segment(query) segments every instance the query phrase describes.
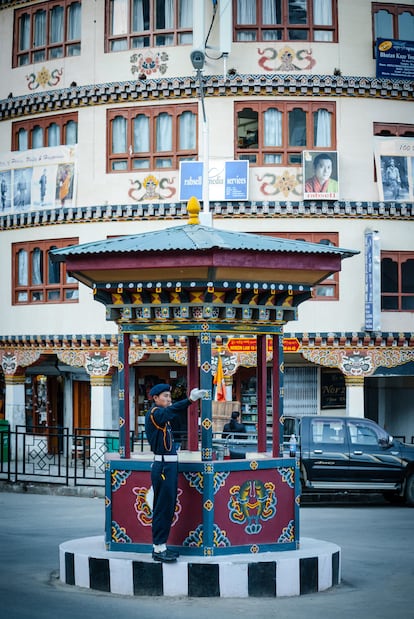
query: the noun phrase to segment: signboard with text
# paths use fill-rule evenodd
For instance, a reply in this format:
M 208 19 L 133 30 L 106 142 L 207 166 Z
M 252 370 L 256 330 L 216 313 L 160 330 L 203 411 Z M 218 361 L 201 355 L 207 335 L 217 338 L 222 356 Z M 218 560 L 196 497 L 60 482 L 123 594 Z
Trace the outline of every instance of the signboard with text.
M 23 151 L 0 153 L 0 208 L 2 214 L 13 214 L 46 209 L 76 207 L 77 155 L 77 145 L 30 149 Z
M 249 162 L 244 160 L 226 161 L 218 161 L 210 162 L 209 171 L 209 199 L 213 201 L 244 201 L 248 199 Z M 203 162 L 195 161 L 182 161 L 180 164 L 179 197 L 179 201 L 186 201 L 193 196 L 202 201 L 203 187 Z
M 388 39 L 377 39 L 376 44 L 376 78 L 400 78 L 414 80 L 414 41 L 404 41 Z
M 244 352 L 242 353 L 256 352 L 256 338 L 230 338 L 227 344 L 227 349 L 231 352 Z M 283 338 L 283 348 L 284 352 L 297 352 L 300 347 L 300 341 L 296 338 Z M 269 352 L 273 350 L 273 343 L 272 338 L 267 338 L 267 349 Z
M 380 285 L 381 274 L 380 269 L 380 240 L 378 232 L 372 231 L 366 231 L 365 234 L 365 331 L 376 331 L 381 329 L 381 323 L 380 318 L 381 314 L 380 303 L 381 305 L 380 296 L 381 296 Z

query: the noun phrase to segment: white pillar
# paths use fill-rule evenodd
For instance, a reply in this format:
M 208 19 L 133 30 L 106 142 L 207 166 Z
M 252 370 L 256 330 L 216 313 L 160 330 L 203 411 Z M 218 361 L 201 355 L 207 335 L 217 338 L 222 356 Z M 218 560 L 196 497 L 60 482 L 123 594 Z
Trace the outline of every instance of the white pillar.
M 346 392 L 346 412 L 347 416 L 358 417 L 364 417 L 364 376 L 345 376 Z
M 26 426 L 25 409 L 25 376 L 5 375 L 5 381 L 6 390 L 5 395 L 5 418 L 9 422 L 12 433 L 16 430 L 16 426 Z M 15 447 L 15 442 L 13 438 L 11 439 L 9 447 L 12 459 L 14 456 L 13 452 Z M 21 442 L 19 439 L 18 444 L 18 451 L 21 452 Z
M 91 434 L 93 438 L 91 442 L 90 452 L 91 458 L 95 455 L 95 462 L 101 461 L 103 466 L 103 457 L 107 450 L 112 451 L 114 446 L 117 448 L 118 442 L 118 435 L 116 432 L 106 433 L 102 430 L 112 430 L 112 402 L 111 393 L 112 375 L 107 375 L 103 376 L 90 376 L 91 388 Z M 115 446 L 112 441 L 115 439 Z
M 6 388 L 5 399 L 5 417 L 9 422 L 11 431 L 15 431 L 17 425 L 26 425 L 25 412 L 25 376 L 5 376 L 5 377 Z
M 104 376 L 90 376 L 91 388 L 91 428 L 96 429 L 112 429 L 112 400 L 111 395 L 112 375 L 106 375 Z

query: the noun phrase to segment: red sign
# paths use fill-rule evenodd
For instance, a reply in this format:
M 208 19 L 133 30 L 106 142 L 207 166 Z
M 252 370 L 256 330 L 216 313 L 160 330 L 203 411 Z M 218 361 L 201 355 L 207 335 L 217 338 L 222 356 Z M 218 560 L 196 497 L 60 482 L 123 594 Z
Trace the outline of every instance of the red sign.
M 227 347 L 230 352 L 241 352 L 245 353 L 252 352 L 256 352 L 256 338 L 231 338 L 228 342 Z M 297 352 L 300 347 L 300 341 L 296 338 L 283 338 L 283 348 L 284 352 Z M 267 350 L 271 351 L 273 346 L 272 343 L 273 342 L 272 338 L 268 338 L 267 343 Z

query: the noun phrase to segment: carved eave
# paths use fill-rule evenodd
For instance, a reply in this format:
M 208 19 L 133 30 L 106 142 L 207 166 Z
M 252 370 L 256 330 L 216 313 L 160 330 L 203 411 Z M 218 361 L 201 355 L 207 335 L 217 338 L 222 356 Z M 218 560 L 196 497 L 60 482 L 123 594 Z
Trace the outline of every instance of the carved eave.
M 204 93 L 206 97 L 228 96 L 243 97 L 257 96 L 322 97 L 354 97 L 411 100 L 413 93 L 413 82 L 408 79 L 385 79 L 355 76 L 309 75 L 297 75 L 271 73 L 267 74 L 239 74 L 232 76 L 213 75 L 204 77 Z M 86 106 L 151 101 L 161 101 L 173 97 L 198 99 L 198 83 L 192 76 L 127 81 L 85 85 L 35 93 L 0 100 L 0 120 L 13 119 L 40 113 L 60 112 Z

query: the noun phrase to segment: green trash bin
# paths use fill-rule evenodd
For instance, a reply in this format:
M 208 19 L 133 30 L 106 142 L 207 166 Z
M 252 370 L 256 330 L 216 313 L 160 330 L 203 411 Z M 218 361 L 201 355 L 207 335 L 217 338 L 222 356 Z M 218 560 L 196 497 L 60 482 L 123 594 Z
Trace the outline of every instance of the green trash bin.
M 7 462 L 9 458 L 9 421 L 4 419 L 0 419 L 0 462 Z

